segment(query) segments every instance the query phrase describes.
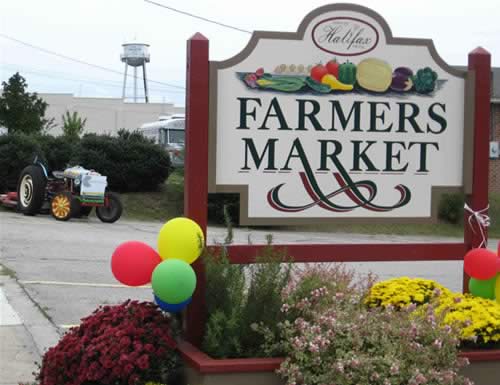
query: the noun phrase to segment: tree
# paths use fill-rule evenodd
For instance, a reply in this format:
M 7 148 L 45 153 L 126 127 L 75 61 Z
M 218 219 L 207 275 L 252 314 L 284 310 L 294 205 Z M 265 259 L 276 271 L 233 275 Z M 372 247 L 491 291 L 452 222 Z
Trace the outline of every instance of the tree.
M 68 110 L 62 117 L 63 123 L 63 135 L 71 138 L 75 138 L 80 137 L 83 133 L 84 128 L 87 120 L 86 118 L 82 120 L 82 116 L 81 118 L 76 111 L 71 114 Z
M 39 133 L 46 129 L 50 121 L 44 118 L 46 109 L 48 104 L 35 93 L 30 93 L 26 92 L 27 84 L 25 79 L 17 72 L 6 82 L 2 82 L 3 92 L 0 98 L 0 126 L 5 126 L 9 133 L 16 132 L 22 132 L 28 134 Z

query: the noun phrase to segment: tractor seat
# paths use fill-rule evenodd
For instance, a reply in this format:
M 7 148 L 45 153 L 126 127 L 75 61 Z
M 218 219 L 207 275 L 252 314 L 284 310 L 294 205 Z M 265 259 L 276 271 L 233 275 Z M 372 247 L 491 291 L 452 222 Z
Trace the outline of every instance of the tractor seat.
M 53 171 L 52 174 L 55 179 L 63 179 L 64 177 L 64 172 L 62 171 Z

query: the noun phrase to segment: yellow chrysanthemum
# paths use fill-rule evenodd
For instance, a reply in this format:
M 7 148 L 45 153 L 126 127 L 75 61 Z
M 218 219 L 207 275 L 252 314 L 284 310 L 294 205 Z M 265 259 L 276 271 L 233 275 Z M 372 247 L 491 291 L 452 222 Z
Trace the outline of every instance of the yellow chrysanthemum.
M 457 325 L 461 328 L 461 339 L 465 341 L 473 340 L 477 345 L 500 342 L 500 305 L 498 302 L 466 294 L 454 294 L 440 300 L 435 313 L 444 315 L 444 324 Z
M 371 307 L 377 307 L 381 306 L 386 307 L 391 305 L 397 308 L 405 307 L 413 303 L 419 305 L 429 302 L 439 292 L 441 296 L 447 296 L 451 294 L 449 290 L 436 282 L 431 280 L 416 278 L 402 277 L 379 282 L 373 286 L 365 300 L 365 304 Z
M 423 279 L 413 279 L 406 277 L 401 277 L 377 283 L 373 286 L 365 300 L 365 304 L 370 307 L 385 307 L 392 306 L 396 308 L 403 308 L 411 304 L 424 305 L 431 302 L 435 309 L 435 313 L 442 318 L 443 324 L 458 326 L 460 330 L 460 337 L 463 343 L 473 343 L 479 345 L 499 344 L 500 340 L 500 304 L 494 301 L 466 294 L 466 295 L 453 293 L 434 281 Z M 416 311 L 416 315 L 425 313 L 427 305 Z

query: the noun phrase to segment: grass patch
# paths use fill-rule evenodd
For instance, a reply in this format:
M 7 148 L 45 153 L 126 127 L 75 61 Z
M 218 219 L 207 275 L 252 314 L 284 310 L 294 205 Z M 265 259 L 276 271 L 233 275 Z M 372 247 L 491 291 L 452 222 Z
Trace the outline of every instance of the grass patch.
M 367 234 L 386 234 L 401 235 L 457 237 L 463 236 L 464 228 L 463 221 L 457 224 L 453 224 L 441 222 L 433 224 L 342 224 L 331 224 L 303 226 L 294 226 L 293 228 L 297 230 L 305 230 L 323 232 L 338 232 Z M 489 197 L 490 204 L 489 213 L 491 224 L 488 230 L 489 238 L 500 238 L 500 194 L 496 193 L 492 193 Z
M 380 234 L 403 235 L 428 236 L 459 237 L 463 235 L 463 225 L 459 224 L 457 225 L 445 223 L 437 223 L 435 224 L 333 224 L 302 226 L 297 226 L 293 229 L 305 231 L 305 230 L 323 232 L 353 233 L 364 234 Z
M 125 193 L 120 195 L 124 209 L 123 217 L 127 219 L 142 220 L 148 221 L 152 220 L 165 221 L 171 218 L 182 215 L 183 211 L 184 180 L 183 169 L 176 169 L 169 177 L 163 186 L 158 191 L 152 192 Z

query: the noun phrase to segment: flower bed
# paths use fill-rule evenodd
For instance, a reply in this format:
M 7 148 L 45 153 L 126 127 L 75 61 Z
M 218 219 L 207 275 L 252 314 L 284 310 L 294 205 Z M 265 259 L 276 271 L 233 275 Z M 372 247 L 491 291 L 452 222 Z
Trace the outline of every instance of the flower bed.
M 467 384 L 472 383 L 464 375 L 471 377 L 476 384 L 493 385 L 495 381 L 491 374 L 500 369 L 500 350 L 464 350 L 466 333 L 471 333 L 466 328 L 476 324 L 475 330 L 487 331 L 496 324 L 489 318 L 496 317 L 496 304 L 467 296 L 455 295 L 445 288 L 432 281 L 406 278 L 379 283 L 363 298 L 362 292 L 368 285 L 351 284 L 352 275 L 344 270 L 329 271 L 322 267 L 299 273 L 284 290 L 282 312 L 293 317 L 296 322 L 284 321 L 282 325 L 286 358 L 234 359 L 215 360 L 187 343 L 181 343 L 179 347 L 187 366 L 191 385 L 232 383 L 245 384 L 320 384 L 333 382 L 340 384 L 368 383 L 373 384 Z M 452 316 L 456 317 L 467 309 L 472 312 L 485 305 L 492 307 L 487 311 L 477 312 L 492 321 L 483 328 L 481 322 L 464 323 L 450 322 Z M 272 356 L 283 348 L 270 333 L 266 335 L 263 327 L 266 343 L 263 353 Z M 442 307 L 426 305 L 423 317 L 415 318 L 417 305 L 424 305 L 433 301 L 437 296 L 443 299 Z M 483 338 L 475 341 L 482 346 L 488 341 Z M 400 356 L 398 361 L 394 358 L 395 348 Z M 454 309 L 449 308 L 450 303 L 461 306 Z M 365 351 L 367 340 L 373 345 Z M 467 359 L 473 364 L 464 369 Z M 440 326 L 447 322 L 451 324 L 447 327 Z M 493 332 L 491 339 L 498 339 Z M 345 313 L 340 315 L 339 308 Z M 280 376 L 274 375 L 277 370 Z
M 373 284 L 373 278 L 355 279 L 354 273 L 339 265 L 307 267 L 301 271 L 282 269 L 270 259 L 248 271 L 228 263 L 222 258 L 216 258 L 216 263 L 208 266 L 208 274 L 219 277 L 209 289 L 206 295 L 214 295 L 215 288 L 219 288 L 211 303 L 212 310 L 220 313 L 207 327 L 205 345 L 223 359 L 215 359 L 186 342 L 174 340 L 171 318 L 152 303 L 127 302 L 118 306 L 104 306 L 83 320 L 80 326 L 69 331 L 58 344 L 45 353 L 38 378 L 40 385 L 99 385 L 103 384 L 126 385 L 255 385 L 319 385 L 328 384 L 349 385 L 365 383 L 372 385 L 421 385 L 471 384 L 469 377 L 478 385 L 493 385 L 500 367 L 500 350 L 495 350 L 500 340 L 500 303 L 452 293 L 433 281 L 403 278 Z M 185 378 L 179 375 L 179 356 L 176 347 L 185 363 Z M 249 358 L 245 351 L 249 343 L 253 354 L 262 358 Z M 221 340 L 219 351 L 215 336 Z M 231 300 L 240 304 L 231 308 Z M 488 347 L 482 350 L 472 348 Z

